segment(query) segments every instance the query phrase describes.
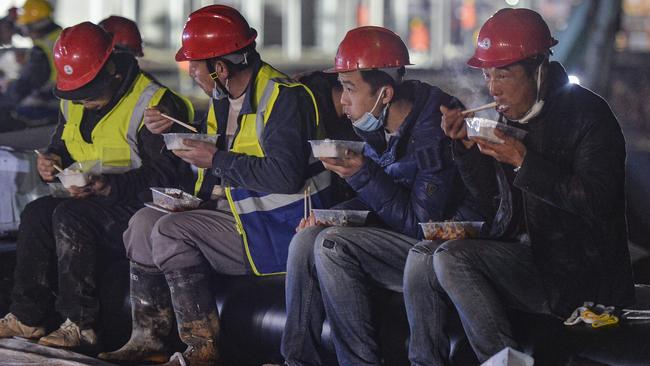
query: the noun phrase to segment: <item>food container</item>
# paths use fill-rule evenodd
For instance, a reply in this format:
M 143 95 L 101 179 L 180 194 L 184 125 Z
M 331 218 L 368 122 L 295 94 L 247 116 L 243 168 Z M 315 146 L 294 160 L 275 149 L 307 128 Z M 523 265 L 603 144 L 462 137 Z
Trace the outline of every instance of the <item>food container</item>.
M 328 226 L 359 226 L 364 225 L 369 211 L 357 210 L 339 210 L 317 209 L 313 209 L 312 212 L 317 223 Z
M 424 236 L 425 240 L 448 240 L 457 239 L 474 238 L 479 236 L 484 222 L 480 221 L 446 221 L 444 222 L 436 222 L 420 223 Z
M 528 131 L 517 128 L 489 119 L 476 117 L 465 118 L 467 129 L 468 138 L 475 137 L 480 137 L 494 143 L 504 143 L 504 141 L 496 136 L 493 130 L 498 129 L 506 134 L 506 135 L 511 136 L 519 140 L 523 140 Z
M 342 158 L 346 156 L 346 151 L 351 151 L 360 154 L 363 152 L 365 142 L 359 141 L 333 140 L 326 139 L 322 140 L 309 140 L 314 157 Z
M 183 144 L 183 139 L 188 139 L 206 142 L 216 145 L 219 134 L 209 134 L 187 133 L 165 133 L 163 135 L 166 146 L 168 150 L 185 150 L 189 148 Z
M 153 204 L 155 205 L 173 212 L 185 211 L 197 208 L 202 200 L 178 189 L 174 188 L 151 188 L 153 199 Z
M 89 182 L 91 176 L 101 174 L 101 163 L 97 160 L 92 160 L 90 161 L 86 161 L 76 162 L 57 174 L 56 176 L 65 188 L 69 188 L 73 186 L 82 187 L 86 186 Z
M 58 182 L 48 182 L 49 192 L 50 190 L 50 195 L 55 198 L 65 198 L 70 197 L 70 192 L 64 187 L 62 183 Z

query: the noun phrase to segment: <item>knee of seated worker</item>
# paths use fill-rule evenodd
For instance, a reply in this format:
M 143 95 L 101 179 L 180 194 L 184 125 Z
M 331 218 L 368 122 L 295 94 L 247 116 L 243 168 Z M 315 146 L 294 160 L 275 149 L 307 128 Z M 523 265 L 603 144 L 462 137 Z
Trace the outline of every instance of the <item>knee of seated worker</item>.
M 464 276 L 457 269 L 471 259 L 474 245 L 471 241 L 459 240 L 452 240 L 444 243 L 436 250 L 433 256 L 433 266 L 435 274 L 442 287 L 447 288 L 450 286 L 454 286 L 454 281 L 457 276 Z
M 94 209 L 88 204 L 88 201 L 84 199 L 71 199 L 62 202 L 56 206 L 53 213 L 52 220 L 54 226 L 64 223 L 78 223 L 88 217 L 89 212 Z
M 435 277 L 433 266 L 433 254 L 435 250 L 433 243 L 429 242 L 420 242 L 410 249 L 405 265 L 404 276 L 404 292 L 411 291 L 421 288 L 429 282 L 430 278 Z
M 169 214 L 162 217 L 157 220 L 153 226 L 152 233 L 152 239 L 159 235 L 172 238 L 184 238 L 188 233 L 187 228 L 191 226 L 186 224 L 185 215 L 182 213 L 178 213 L 174 214 Z
M 52 216 L 53 212 L 51 208 L 52 203 L 48 201 L 52 199 L 50 196 L 46 196 L 37 199 L 27 204 L 24 208 L 20 216 L 22 224 L 28 224 L 40 222 L 42 220 L 52 220 Z
M 333 263 L 348 260 L 354 255 L 350 247 L 351 242 L 345 239 L 346 236 L 343 228 L 331 227 L 320 232 L 315 241 L 314 252 L 315 261 L 325 265 L 328 263 Z
M 313 263 L 314 247 L 319 233 L 325 229 L 319 226 L 314 226 L 306 228 L 295 234 L 290 243 L 289 247 L 287 267 L 289 268 L 309 262 Z

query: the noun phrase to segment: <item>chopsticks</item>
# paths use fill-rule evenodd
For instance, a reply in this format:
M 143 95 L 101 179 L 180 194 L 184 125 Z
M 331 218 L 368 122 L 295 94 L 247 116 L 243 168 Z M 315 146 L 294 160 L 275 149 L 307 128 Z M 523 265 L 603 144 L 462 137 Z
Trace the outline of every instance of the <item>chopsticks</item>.
M 311 186 L 308 186 L 306 190 L 304 192 L 304 218 L 306 221 L 311 214 L 312 205 L 311 196 Z
M 163 113 L 161 113 L 161 116 L 174 122 L 188 129 L 193 132 L 197 133 L 198 131 L 196 128 L 186 123 L 180 121 L 174 118 Z
M 478 107 L 467 110 L 461 111 L 461 114 L 464 115 L 475 112 L 491 108 L 495 107 L 497 104 L 496 102 L 492 102 Z
M 53 166 L 58 172 L 62 172 L 63 170 L 60 166 L 54 163 L 53 162 Z M 35 149 L 33 150 L 38 156 L 42 156 L 42 153 L 39 151 Z

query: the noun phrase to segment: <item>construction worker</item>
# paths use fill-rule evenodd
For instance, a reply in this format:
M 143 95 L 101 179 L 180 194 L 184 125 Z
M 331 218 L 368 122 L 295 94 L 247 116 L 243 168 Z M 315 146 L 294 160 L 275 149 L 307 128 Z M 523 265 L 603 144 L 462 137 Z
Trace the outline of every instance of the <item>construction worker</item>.
M 210 170 L 220 183 L 211 187 L 212 198 L 207 209 L 168 214 L 149 209 L 140 210 L 132 219 L 124 239 L 131 265 L 132 337 L 120 350 L 99 356 L 112 361 L 157 361 L 169 353 L 163 341 L 171 330 L 174 313 L 180 338 L 188 346 L 184 352 L 174 354 L 167 365 L 212 365 L 219 361 L 218 339 L 219 321 L 210 278 L 212 271 L 233 275 L 263 275 L 282 273 L 285 269 L 288 245 L 295 228 L 303 216 L 303 192 L 310 186 L 313 204 L 318 207 L 326 206 L 330 176 L 312 156 L 307 139 L 315 138 L 318 121 L 314 98 L 306 87 L 290 80 L 283 74 L 261 60 L 255 48 L 256 32 L 235 8 L 212 4 L 190 14 L 183 31 L 181 48 L 176 55 L 176 61 L 190 61 L 189 72 L 204 90 L 209 90 L 214 100 L 214 121 L 208 124 L 207 131 L 225 133 L 228 149 L 221 149 L 208 143 L 186 139 L 187 150 L 173 152 L 197 168 Z M 169 128 L 169 124 L 149 122 L 148 127 L 161 132 Z M 150 111 L 152 121 L 157 112 Z
M 10 83 L 7 91 L 0 96 L 0 110 L 3 117 L 0 121 L 0 131 L 5 131 L 25 128 L 26 124 L 35 125 L 56 121 L 58 110 L 58 102 L 52 94 L 52 88 L 56 78 L 56 70 L 54 66 L 52 52 L 53 46 L 61 31 L 61 27 L 53 21 L 53 8 L 47 0 L 27 0 L 19 10 L 16 22 L 22 33 L 32 39 L 34 45 L 28 55 L 27 62 L 21 69 L 18 79 Z
M 401 292 L 403 269 L 409 249 L 421 238 L 419 223 L 449 219 L 470 220 L 478 218 L 471 203 L 465 200 L 465 190 L 451 157 L 449 147 L 451 142 L 440 128 L 440 105 L 454 106 L 458 101 L 437 87 L 413 80 L 404 81 L 405 66 L 410 65 L 408 50 L 399 36 L 386 28 L 367 26 L 350 30 L 339 45 L 334 67 L 328 72 L 337 73 L 343 88 L 341 103 L 356 132 L 366 144 L 363 154 L 349 153 L 345 158 L 321 158 L 324 166 L 346 180 L 358 196 L 355 200 L 343 203 L 340 207 L 369 210 L 381 220 L 380 227 L 336 227 L 314 226 L 313 218 L 303 220 L 290 245 L 286 284 L 287 319 L 282 341 L 282 353 L 287 365 L 320 365 L 319 348 L 323 322 L 326 316 L 330 322 L 332 337 L 338 360 L 340 365 L 380 365 L 381 357 L 376 325 L 373 321 L 370 293 L 377 287 Z
M 168 152 L 163 151 L 164 143 L 161 136 L 152 134 L 141 124 L 146 106 L 162 105 L 176 118 L 189 120 L 193 113 L 182 100 L 163 86 L 153 82 L 140 71 L 132 54 L 114 52 L 112 39 L 102 28 L 87 21 L 64 30 L 54 47 L 54 60 L 58 74 L 54 93 L 61 99 L 59 124 L 46 151 L 38 155 L 37 167 L 41 178 L 47 182 L 56 181 L 56 166 L 65 167 L 74 162 L 99 160 L 102 166 L 102 174 L 92 177 L 86 186 L 68 188 L 71 198 L 42 197 L 28 204 L 22 213 L 17 242 L 17 260 L 10 313 L 0 320 L 0 337 L 20 337 L 39 340 L 40 344 L 58 347 L 91 347 L 97 344 L 96 324 L 99 311 L 97 292 L 97 277 L 102 270 L 100 258 L 124 258 L 121 237 L 131 215 L 143 206 L 142 202 L 150 199 L 149 186 L 174 187 L 179 175 L 190 174 L 189 166 Z M 47 335 L 46 323 L 55 315 L 53 309 L 66 321 L 57 329 Z
M 474 351 L 481 363 L 506 347 L 522 351 L 506 311 L 510 309 L 564 319 L 586 301 L 619 307 L 633 303 L 634 291 L 627 241 L 625 213 L 625 141 L 618 122 L 605 100 L 581 86 L 569 83 L 567 74 L 561 64 L 549 61 L 552 47 L 557 44 L 543 18 L 533 10 L 508 8 L 497 11 L 480 29 L 474 54 L 468 61 L 469 67 L 482 69 L 489 92 L 496 103 L 500 122 L 528 131 L 523 141 L 495 129 L 494 134 L 504 142 L 499 143 L 476 137 L 467 138 L 467 129 L 460 108 L 442 108 L 444 132 L 453 140 L 453 152 L 464 182 L 494 217 L 489 240 L 467 239 L 447 241 L 435 250 L 426 242 L 419 244 L 409 254 L 404 284 L 407 312 L 411 330 L 409 357 L 412 365 L 448 365 L 450 347 L 447 329 L 456 311 Z M 535 359 L 536 364 L 559 364 L 563 362 Z
M 119 50 L 130 52 L 137 57 L 143 57 L 142 37 L 136 23 L 129 19 L 121 16 L 111 15 L 101 21 L 98 25 L 102 27 L 106 32 L 113 36 L 116 47 Z

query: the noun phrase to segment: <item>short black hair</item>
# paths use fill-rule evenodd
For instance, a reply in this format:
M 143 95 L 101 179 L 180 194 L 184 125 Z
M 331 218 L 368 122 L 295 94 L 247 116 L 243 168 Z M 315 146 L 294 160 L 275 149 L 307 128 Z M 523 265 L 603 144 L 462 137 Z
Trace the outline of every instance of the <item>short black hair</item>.
M 514 64 L 521 65 L 524 69 L 525 73 L 530 77 L 535 77 L 535 73 L 538 67 L 539 66 L 544 63 L 548 63 L 548 57 L 539 53 L 538 55 L 533 56 L 525 59 Z
M 392 76 L 385 72 L 381 70 L 377 69 L 372 69 L 370 70 L 361 70 L 360 72 L 363 80 L 370 85 L 372 93 L 374 94 L 380 89 L 385 86 L 391 86 L 395 91 L 393 101 L 395 101 L 404 97 L 402 88 L 400 88 L 401 84 L 399 84 L 394 80 Z M 398 69 L 397 74 L 400 79 L 404 76 L 406 71 L 404 65 Z
M 256 44 L 254 41 L 252 44 L 242 49 L 229 54 L 224 56 L 235 55 L 245 55 L 247 63 L 240 63 L 236 64 L 229 60 L 223 56 L 214 57 L 207 60 L 208 71 L 212 74 L 215 70 L 214 66 L 218 60 L 225 63 L 229 71 L 236 73 L 251 67 L 260 59 L 260 56 L 256 49 Z

